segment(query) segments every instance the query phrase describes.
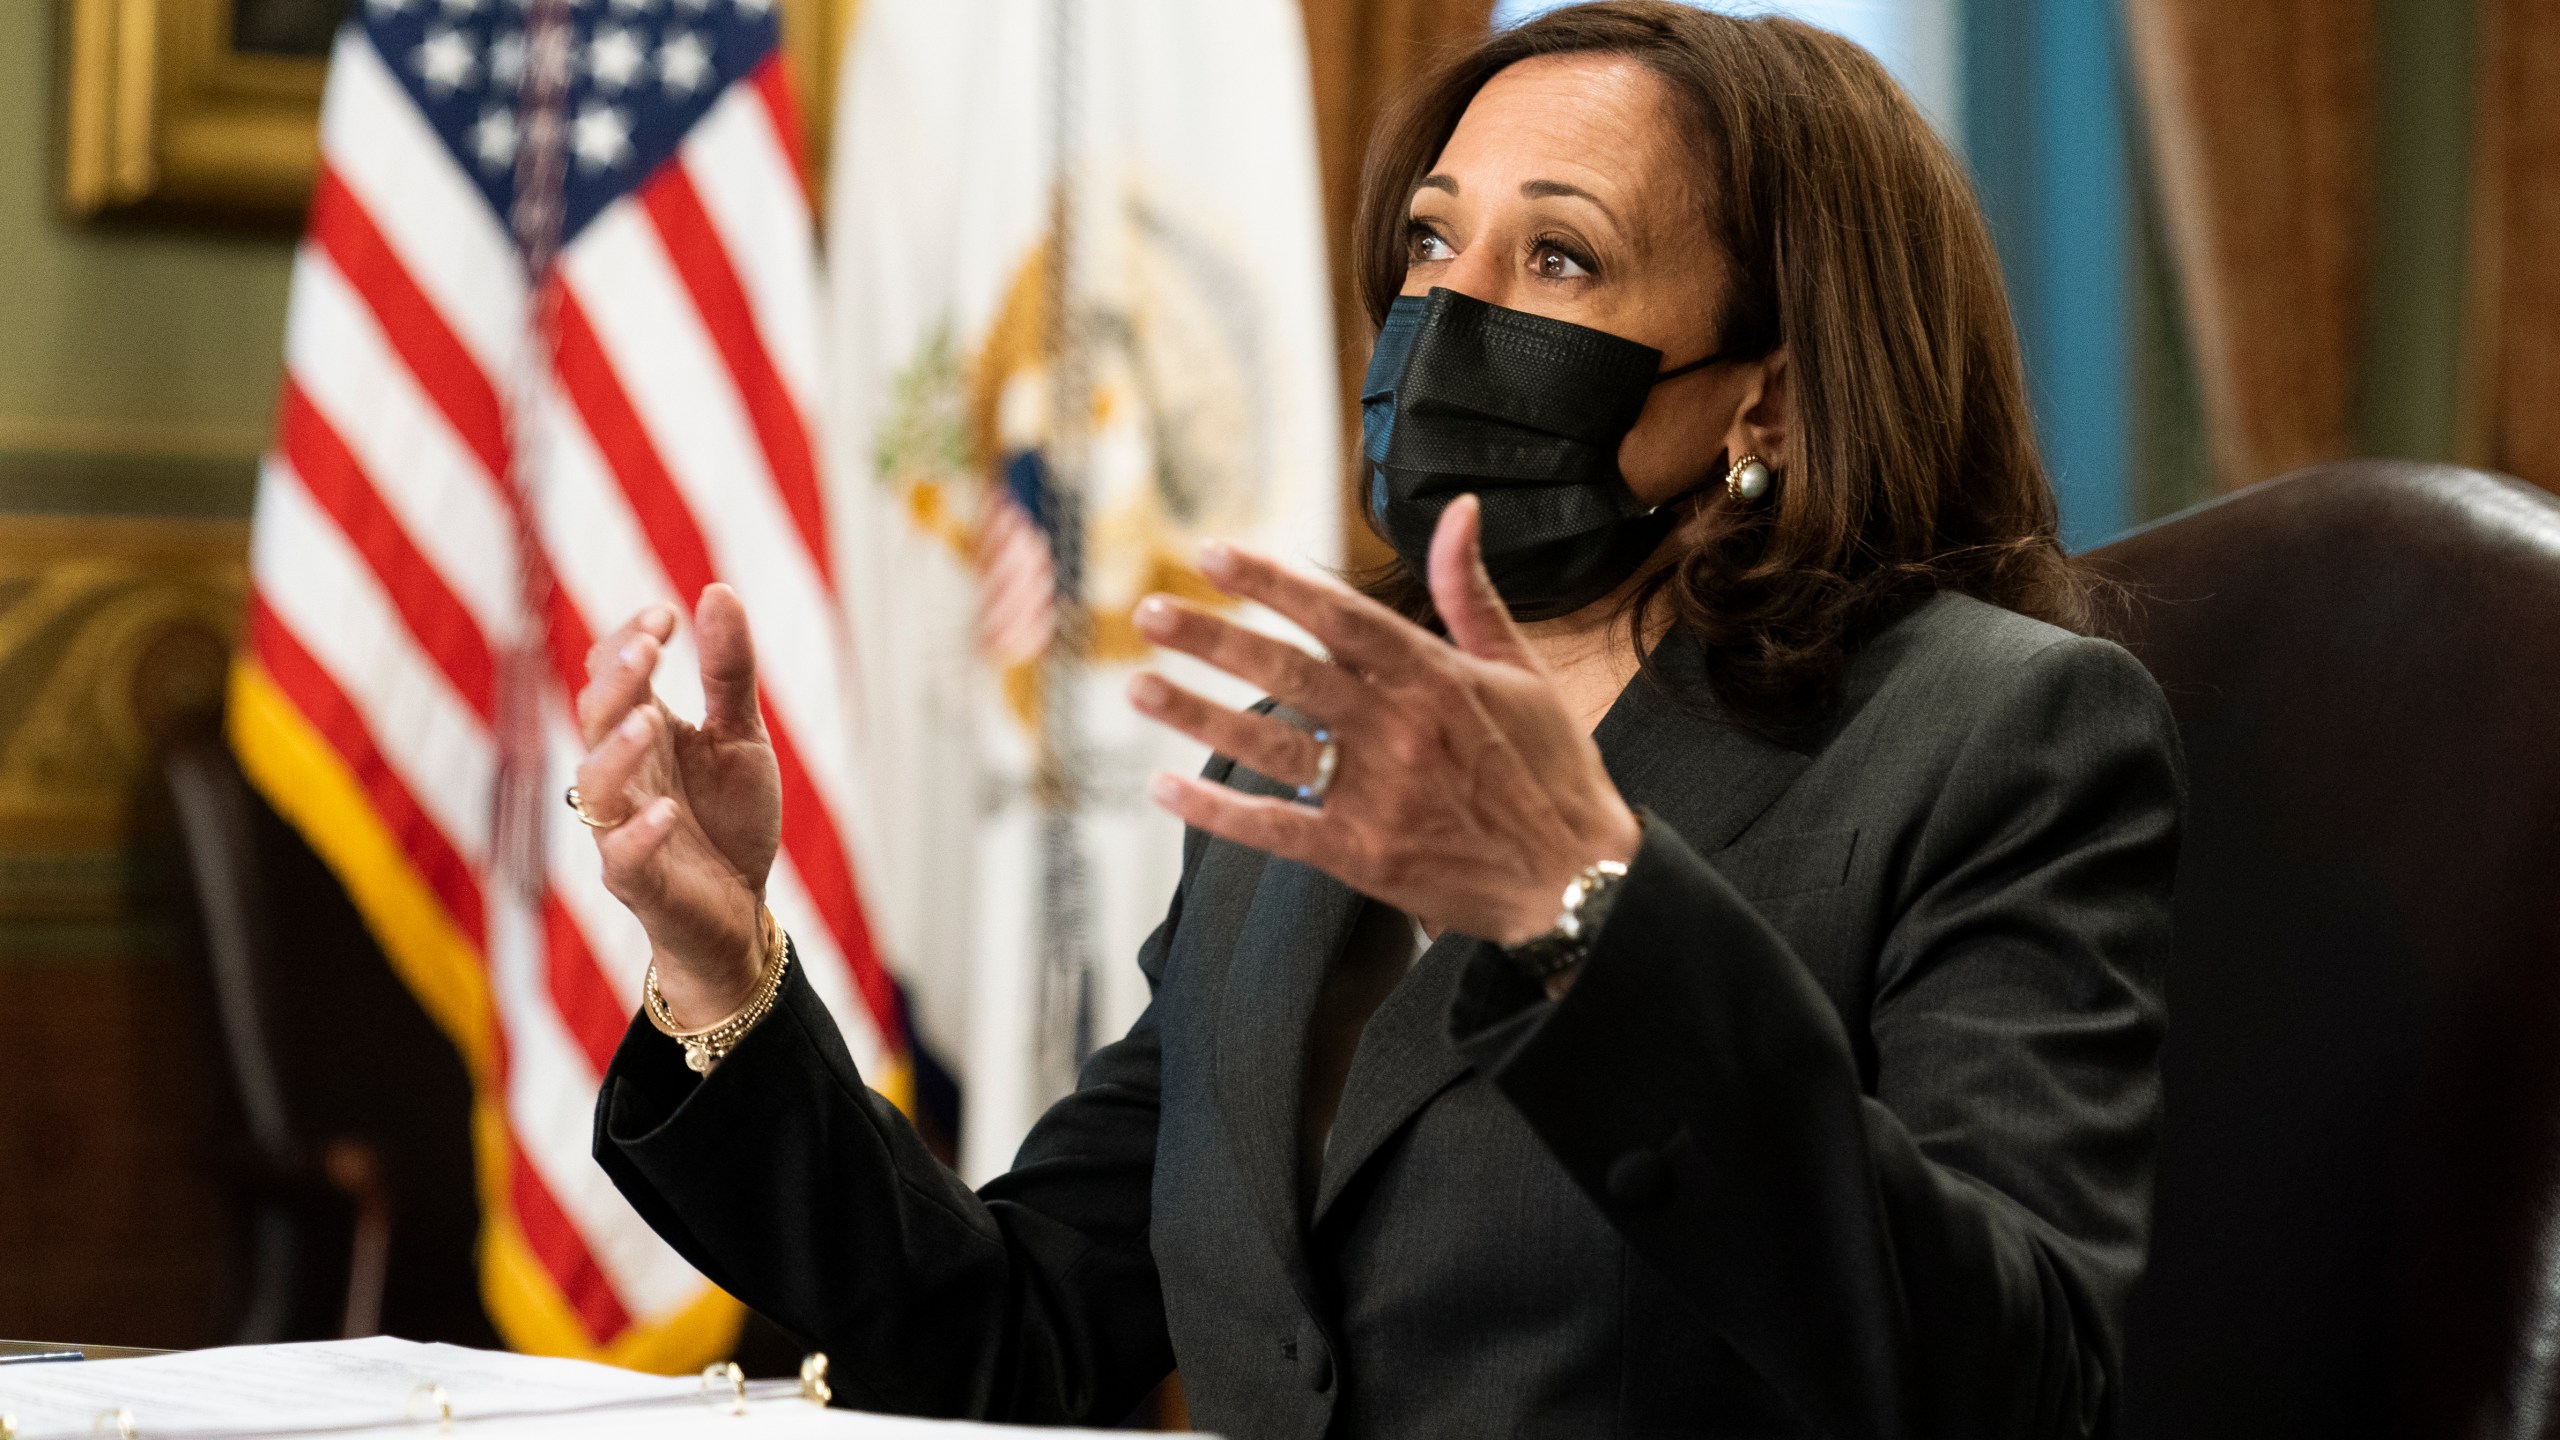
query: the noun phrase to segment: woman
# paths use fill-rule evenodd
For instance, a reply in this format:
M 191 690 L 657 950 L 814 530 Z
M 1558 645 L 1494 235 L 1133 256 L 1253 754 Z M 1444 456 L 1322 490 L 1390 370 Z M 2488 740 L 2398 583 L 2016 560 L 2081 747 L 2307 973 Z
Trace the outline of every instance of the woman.
M 2124 1299 L 2143 1257 L 2179 786 L 2171 725 L 2157 688 L 2124 652 L 2059 628 L 2079 602 L 2031 440 L 1993 254 L 1958 167 L 1877 65 L 1846 42 L 1799 25 L 1618 0 L 1498 33 L 1424 83 L 1381 133 L 1366 174 L 1360 264 L 1381 337 L 1364 397 L 1373 520 L 1401 557 L 1373 598 L 1214 546 L 1205 573 L 1306 626 L 1326 661 L 1161 597 L 1140 606 L 1144 633 L 1260 685 L 1274 702 L 1241 714 L 1143 676 L 1131 701 L 1222 757 L 1153 793 L 1190 826 L 1172 911 L 1140 954 L 1154 1003 L 1026 1140 L 1014 1170 L 973 1195 L 862 1080 L 759 907 L 779 810 L 738 603 L 715 587 L 696 613 L 709 717 L 697 731 L 648 698 L 672 615 L 644 615 L 599 647 L 580 709 L 593 749 L 579 776 L 609 882 L 653 936 L 658 1001 L 627 1038 L 599 1097 L 596 1155 L 652 1224 L 715 1281 L 831 1353 L 853 1404 L 916 1413 L 1111 1423 L 1178 1362 L 1198 1422 L 1231 1436 L 1602 1434 L 2045 1437 L 2110 1429 Z

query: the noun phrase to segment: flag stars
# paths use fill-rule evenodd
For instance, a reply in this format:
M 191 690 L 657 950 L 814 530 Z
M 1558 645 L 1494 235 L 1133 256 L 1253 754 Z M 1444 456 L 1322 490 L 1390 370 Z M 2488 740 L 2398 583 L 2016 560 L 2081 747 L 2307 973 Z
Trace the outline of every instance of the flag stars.
M 527 48 L 522 30 L 509 29 L 501 31 L 492 38 L 486 57 L 489 80 L 493 87 L 511 91 L 521 86 L 526 70 Z
M 658 50 L 656 62 L 665 91 L 671 96 L 690 97 L 702 88 L 713 76 L 710 44 L 696 32 L 680 30 L 671 33 Z
M 443 12 L 446 16 L 458 19 L 476 14 L 482 7 L 483 0 L 439 0 Z
M 441 27 L 431 31 L 415 52 L 414 61 L 421 77 L 433 94 L 446 95 L 472 85 L 478 72 L 478 58 L 472 38 L 460 29 Z
M 404 13 L 408 9 L 409 0 L 367 0 L 367 9 L 376 20 L 387 19 Z
M 632 14 L 646 14 L 656 10 L 659 0 L 611 0 L 611 8 L 615 13 Z
M 648 63 L 647 53 L 635 32 L 623 26 L 609 25 L 599 28 L 589 46 L 587 68 L 597 87 L 609 93 L 620 93 L 640 78 Z
M 484 109 L 470 133 L 470 144 L 482 168 L 494 174 L 505 171 L 513 164 L 520 141 L 520 129 L 514 113 L 505 107 L 492 106 Z
M 753 17 L 762 17 L 770 11 L 772 0 L 734 0 L 736 8 L 742 15 Z
M 632 153 L 630 120 L 620 108 L 590 100 L 583 105 L 572 123 L 570 146 L 583 169 L 591 173 L 612 168 L 624 163 Z

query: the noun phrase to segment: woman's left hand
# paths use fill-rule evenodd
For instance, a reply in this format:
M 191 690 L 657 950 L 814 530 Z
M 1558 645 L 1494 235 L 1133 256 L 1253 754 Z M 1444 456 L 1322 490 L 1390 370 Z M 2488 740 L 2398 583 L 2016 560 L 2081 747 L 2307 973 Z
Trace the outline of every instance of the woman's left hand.
M 1202 610 L 1156 595 L 1139 604 L 1136 623 L 1150 641 L 1191 654 L 1264 690 L 1329 733 L 1338 749 L 1335 776 L 1320 805 L 1249 795 L 1195 777 L 1160 774 L 1151 783 L 1152 798 L 1192 827 L 1311 866 L 1439 931 L 1451 930 L 1512 946 L 1553 928 L 1565 886 L 1589 864 L 1633 857 L 1641 827 L 1607 775 L 1597 748 L 1508 614 L 1478 556 L 1478 503 L 1464 496 L 1443 511 L 1430 553 L 1428 584 L 1449 636 L 1445 641 L 1336 582 L 1294 574 L 1268 559 L 1216 544 L 1203 553 L 1203 569 L 1213 584 L 1292 619 L 1330 650 L 1330 661 Z M 1230 711 L 1148 672 L 1130 683 L 1136 708 L 1264 775 L 1295 785 L 1315 780 L 1321 746 L 1309 731 L 1275 716 Z

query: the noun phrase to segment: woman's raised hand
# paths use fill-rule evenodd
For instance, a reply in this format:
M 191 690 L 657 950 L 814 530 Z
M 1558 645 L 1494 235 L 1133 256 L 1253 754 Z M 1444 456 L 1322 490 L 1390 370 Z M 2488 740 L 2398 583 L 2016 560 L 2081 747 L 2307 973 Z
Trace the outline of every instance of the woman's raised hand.
M 606 887 L 641 921 L 651 940 L 662 994 L 678 1026 L 705 1027 L 735 1012 L 752 994 L 762 966 L 758 911 L 780 840 L 780 778 L 758 704 L 753 648 L 743 606 L 728 585 L 713 584 L 698 599 L 694 620 L 706 719 L 697 727 L 669 712 L 651 690 L 652 675 L 677 619 L 665 606 L 647 609 L 598 642 L 587 657 L 588 682 L 576 699 L 577 714 L 588 751 L 577 772 L 577 786 L 601 856 Z
M 1565 884 L 1594 861 L 1632 858 L 1640 827 L 1606 773 L 1598 751 L 1508 614 L 1479 558 L 1477 502 L 1465 496 L 1444 510 L 1431 546 L 1429 588 L 1450 635 L 1446 642 L 1336 582 L 1295 574 L 1265 558 L 1214 545 L 1202 557 L 1207 578 L 1230 594 L 1259 602 L 1299 624 L 1331 651 L 1331 661 L 1162 595 L 1141 602 L 1136 622 L 1150 641 L 1186 652 L 1260 687 L 1331 734 L 1339 760 L 1320 807 L 1246 794 L 1189 776 L 1157 775 L 1154 799 L 1193 827 L 1315 868 L 1440 930 L 1516 945 L 1553 927 Z M 1305 727 L 1217 705 L 1150 673 L 1134 678 L 1129 693 L 1138 710 L 1277 780 L 1300 785 L 1316 778 L 1321 746 Z

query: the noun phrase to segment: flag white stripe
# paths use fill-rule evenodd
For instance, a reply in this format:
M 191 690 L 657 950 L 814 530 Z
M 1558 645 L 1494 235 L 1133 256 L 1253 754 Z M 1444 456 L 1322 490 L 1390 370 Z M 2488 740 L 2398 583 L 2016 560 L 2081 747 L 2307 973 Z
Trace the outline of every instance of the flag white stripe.
M 546 985 L 546 946 L 538 914 L 498 890 L 492 894 L 490 959 L 493 993 L 508 1036 L 505 1112 L 526 1160 L 581 1235 L 589 1253 L 606 1276 L 626 1309 L 642 1320 L 659 1318 L 680 1308 L 699 1292 L 700 1281 L 690 1267 L 632 1215 L 629 1206 L 591 1156 L 597 1077 L 552 1004 Z
M 353 25 L 340 31 L 322 109 L 322 152 L 401 259 L 405 268 L 504 396 L 523 349 L 527 313 L 522 263 L 497 216 L 364 35 Z
M 500 503 L 496 484 L 390 347 L 374 315 L 318 246 L 305 244 L 297 259 L 285 341 L 288 371 L 354 455 L 374 491 L 400 520 L 405 534 L 467 607 L 493 651 L 512 641 L 520 611 L 514 523 Z
M 386 761 L 455 851 L 476 868 L 488 850 L 489 804 L 496 762 L 488 731 L 405 627 L 382 585 L 325 513 L 312 501 L 289 465 L 271 457 L 262 470 L 251 562 L 260 593 L 361 715 Z
M 657 695 L 681 715 L 699 720 L 704 712 L 697 657 L 690 640 L 691 599 L 679 600 L 583 421 L 556 387 L 545 398 L 551 415 L 539 517 L 556 580 L 599 640 L 649 605 L 667 605 L 683 620 L 663 654 L 654 679 Z M 771 664 L 786 658 L 766 645 L 759 634 L 760 656 Z
M 756 89 L 739 85 L 713 106 L 678 151 L 680 158 L 739 277 L 768 355 L 801 416 L 816 414 L 819 363 L 817 327 L 810 321 L 821 313 L 811 223 L 806 199 L 773 126 L 772 112 Z
M 787 853 L 779 857 L 768 881 L 767 902 L 777 921 L 789 932 L 813 986 L 835 1020 L 854 1059 L 869 1083 L 880 1084 L 884 1038 L 879 1025 L 853 985 L 850 969 L 828 926 L 823 923 Z
M 750 615 L 760 648 L 777 657 L 830 657 L 836 655 L 834 606 L 779 500 L 731 376 L 639 207 L 625 200 L 607 208 L 569 250 L 563 269 L 669 474 L 682 494 L 719 574 L 737 590 Z M 841 813 L 851 791 L 837 740 L 846 724 L 832 663 L 763 666 L 759 675 L 783 716 L 822 795 Z

